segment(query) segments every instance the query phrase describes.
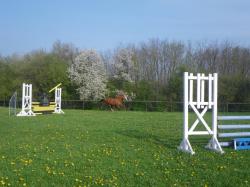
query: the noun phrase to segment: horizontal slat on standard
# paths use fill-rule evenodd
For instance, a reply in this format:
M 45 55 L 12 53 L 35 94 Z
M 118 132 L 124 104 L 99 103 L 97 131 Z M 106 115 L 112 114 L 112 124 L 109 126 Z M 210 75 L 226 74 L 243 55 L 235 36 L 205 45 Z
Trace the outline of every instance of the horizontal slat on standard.
M 212 135 L 207 131 L 195 131 L 193 132 L 188 132 L 189 135 Z
M 239 137 L 250 136 L 250 132 L 235 132 L 233 133 L 220 133 L 219 132 L 218 137 Z
M 218 120 L 250 120 L 250 116 L 218 116 Z
M 205 105 L 205 106 L 209 104 L 209 102 L 199 102 L 200 105 Z M 190 104 L 197 105 L 198 102 L 189 102 Z M 214 102 L 210 102 L 211 105 L 214 105 Z
M 189 75 L 188 78 L 190 80 L 197 80 L 197 76 Z M 208 77 L 204 77 L 200 76 L 200 80 L 207 80 L 210 78 Z M 211 76 L 211 80 L 214 80 L 213 76 L 212 78 Z
M 250 129 L 250 124 L 232 124 L 228 125 L 224 124 L 226 125 L 218 125 L 218 128 L 221 129 Z
M 221 146 L 226 147 L 230 146 L 234 143 L 232 142 L 219 142 Z

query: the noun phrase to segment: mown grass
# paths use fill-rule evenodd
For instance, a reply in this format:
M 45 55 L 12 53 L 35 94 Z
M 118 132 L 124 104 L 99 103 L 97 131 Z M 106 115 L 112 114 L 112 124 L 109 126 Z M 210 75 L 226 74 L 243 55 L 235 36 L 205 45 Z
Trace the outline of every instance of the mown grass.
M 181 143 L 182 131 L 182 113 L 146 112 L 129 112 L 121 111 L 117 112 L 99 111 L 65 110 L 66 115 L 46 115 L 34 117 L 8 117 L 8 111 L 5 107 L 0 109 L 0 185 L 7 186 L 158 186 L 248 186 L 250 182 L 249 176 L 250 156 L 250 151 L 235 151 L 229 148 L 225 149 L 226 153 L 222 155 L 207 150 L 203 148 L 207 143 L 210 137 L 192 137 L 191 142 L 196 154 L 192 156 L 178 151 L 177 146 Z

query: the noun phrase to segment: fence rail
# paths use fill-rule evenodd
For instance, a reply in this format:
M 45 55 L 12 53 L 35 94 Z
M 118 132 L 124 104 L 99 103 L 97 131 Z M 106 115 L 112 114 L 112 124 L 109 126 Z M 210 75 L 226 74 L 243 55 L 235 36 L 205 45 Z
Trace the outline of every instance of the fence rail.
M 136 111 L 155 111 L 178 112 L 182 112 L 183 110 L 183 103 L 181 102 L 158 101 L 131 101 L 125 103 L 126 107 L 127 110 Z M 70 100 L 63 100 L 62 103 L 62 108 L 67 109 L 78 109 L 89 110 L 93 109 L 98 110 L 109 110 L 109 107 L 105 106 L 100 102 L 94 101 L 90 101 Z M 250 103 L 218 103 L 218 111 L 223 112 L 250 112 Z M 8 107 L 9 103 L 9 101 L 5 100 L 0 100 L 0 106 Z M 17 107 L 21 107 L 21 100 L 18 100 L 17 105 Z

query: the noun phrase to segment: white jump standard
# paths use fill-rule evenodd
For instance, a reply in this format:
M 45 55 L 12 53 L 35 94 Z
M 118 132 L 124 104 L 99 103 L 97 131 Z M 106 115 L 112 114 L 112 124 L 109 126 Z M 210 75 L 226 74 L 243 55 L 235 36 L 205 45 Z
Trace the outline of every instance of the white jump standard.
M 189 135 L 212 135 L 211 139 L 206 147 L 207 148 L 216 151 L 220 153 L 224 153 L 218 141 L 217 136 L 217 78 L 217 73 L 211 74 L 207 76 L 198 73 L 196 77 L 192 73 L 184 72 L 184 105 L 183 128 L 183 139 L 178 149 L 192 154 L 196 153 L 193 150 L 189 141 Z M 189 107 L 196 113 L 197 118 L 193 124 L 189 126 Z M 208 110 L 212 110 L 212 124 L 209 126 L 203 117 Z M 200 122 L 206 129 L 202 131 L 195 131 L 195 129 Z M 196 94 L 194 93 L 195 81 L 196 83 Z
M 61 108 L 61 100 L 62 88 L 60 88 L 61 84 L 61 83 L 59 84 L 50 90 L 49 93 L 55 90 L 55 108 L 54 113 L 60 114 L 64 114 L 64 113 Z
M 22 88 L 22 108 L 21 112 L 16 115 L 18 116 L 35 116 L 35 115 L 32 110 L 32 84 L 27 84 L 23 83 Z

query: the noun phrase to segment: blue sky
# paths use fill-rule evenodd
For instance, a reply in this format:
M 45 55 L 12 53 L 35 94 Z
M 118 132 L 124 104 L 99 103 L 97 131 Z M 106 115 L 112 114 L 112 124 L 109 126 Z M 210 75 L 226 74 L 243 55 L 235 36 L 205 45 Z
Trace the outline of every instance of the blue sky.
M 24 54 L 30 51 L 43 48 L 49 51 L 56 40 L 73 44 L 81 49 L 88 48 L 94 48 L 98 50 L 106 50 L 115 48 L 120 44 L 137 43 L 155 38 L 196 42 L 199 41 L 215 41 L 228 40 L 238 44 L 250 46 L 250 0 L 136 0 L 36 0 L 2 0 L 0 3 L 0 54 L 5 56 L 15 53 L 20 54 Z

